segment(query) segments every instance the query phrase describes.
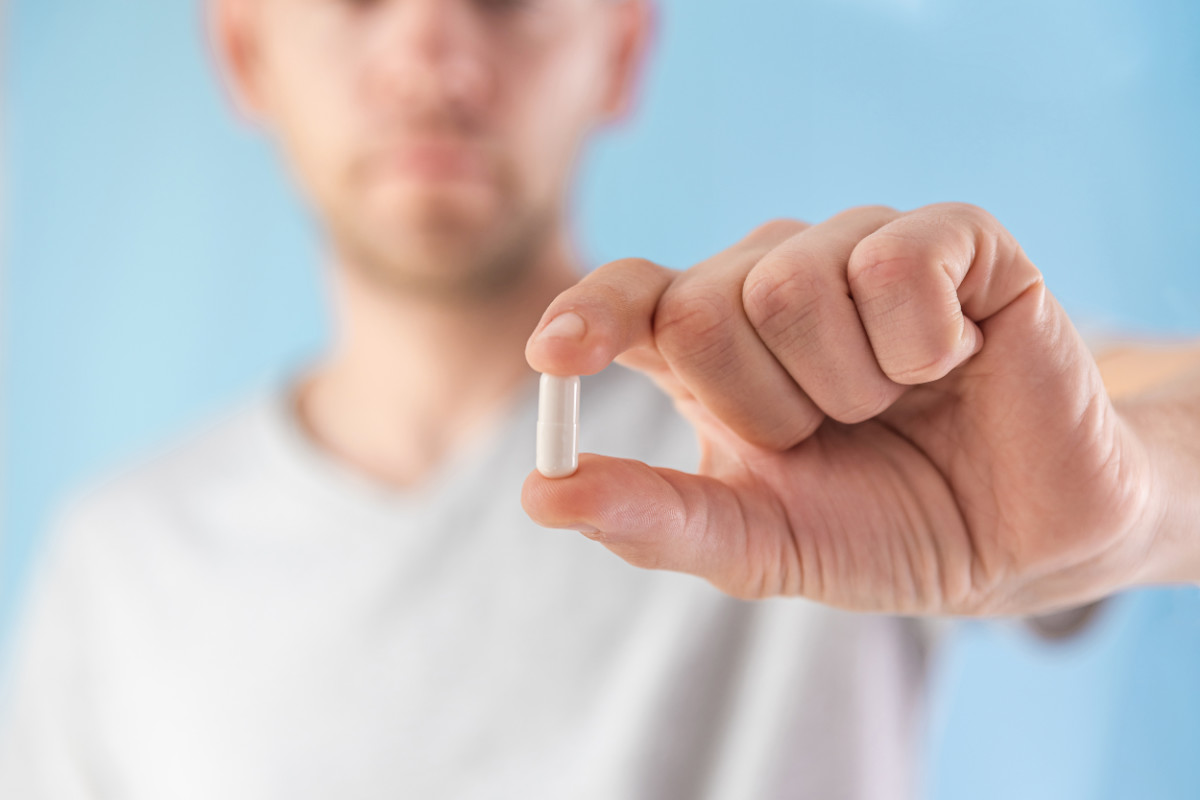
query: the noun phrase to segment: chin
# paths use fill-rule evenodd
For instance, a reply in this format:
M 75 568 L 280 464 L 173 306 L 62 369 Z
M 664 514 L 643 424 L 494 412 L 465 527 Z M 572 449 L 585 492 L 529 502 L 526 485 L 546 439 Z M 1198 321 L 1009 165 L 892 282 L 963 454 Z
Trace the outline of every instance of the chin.
M 513 212 L 516 203 L 504 203 L 492 186 L 422 185 L 400 187 L 394 183 L 387 192 L 378 192 L 365 203 L 342 206 L 334 232 L 343 252 L 355 254 L 355 260 L 376 281 L 410 293 L 451 299 L 484 298 L 504 292 L 505 288 L 520 282 L 532 259 L 530 253 L 537 235 Z
M 474 183 L 441 182 L 408 184 L 402 186 L 389 197 L 380 198 L 379 217 L 417 233 L 424 231 L 435 233 L 446 231 L 459 231 L 463 233 L 492 227 L 495 223 L 501 204 L 493 187 Z
M 469 305 L 492 302 L 504 298 L 510 288 L 522 283 L 525 264 L 519 265 L 507 260 L 497 258 L 490 252 L 422 248 L 417 250 L 394 251 L 373 263 L 363 263 L 359 265 L 378 287 L 414 298 L 422 298 L 442 304 Z
M 498 279 L 497 270 L 497 239 L 492 228 L 454 215 L 438 214 L 415 220 L 408 216 L 379 220 L 368 228 L 360 223 L 353 239 L 359 246 L 353 249 L 357 262 L 376 278 L 394 288 L 406 289 L 421 294 L 448 296 L 477 294 L 482 287 L 494 287 Z

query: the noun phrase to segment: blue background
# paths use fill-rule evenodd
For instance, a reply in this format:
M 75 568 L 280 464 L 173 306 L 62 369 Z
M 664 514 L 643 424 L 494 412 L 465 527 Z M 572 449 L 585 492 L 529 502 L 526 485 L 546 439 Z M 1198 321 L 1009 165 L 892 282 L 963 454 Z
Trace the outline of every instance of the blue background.
M 816 221 L 853 204 L 882 203 L 908 208 L 944 199 L 984 205 L 1016 234 L 1068 311 L 1091 326 L 1182 336 L 1200 333 L 1200 4 L 1192 0 L 1012 0 L 672 0 L 662 4 L 659 40 L 640 112 L 631 123 L 601 137 L 587 159 L 577 199 L 581 238 L 590 264 L 632 254 L 683 267 L 729 244 L 766 218 L 787 214 Z M 17 0 L 8 4 L 4 105 L 3 446 L 0 632 L 6 639 L 38 539 L 56 502 L 84 480 L 239 398 L 245 391 L 315 351 L 326 332 L 317 240 L 269 146 L 231 116 L 207 59 L 200 6 L 195 2 Z M 1084 637 L 1052 647 L 1005 623 L 961 625 L 938 669 L 930 734 L 931 798 L 1200 798 L 1200 591 L 1171 588 L 1123 595 Z

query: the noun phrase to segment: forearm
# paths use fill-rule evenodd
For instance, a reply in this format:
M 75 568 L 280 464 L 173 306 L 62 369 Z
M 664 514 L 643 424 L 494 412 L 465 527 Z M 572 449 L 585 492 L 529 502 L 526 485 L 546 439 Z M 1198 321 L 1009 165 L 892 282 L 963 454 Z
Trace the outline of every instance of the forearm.
M 1111 380 L 1115 406 L 1136 437 L 1150 463 L 1153 481 L 1149 488 L 1149 511 L 1146 522 L 1153 527 L 1152 545 L 1137 583 L 1153 584 L 1174 583 L 1200 583 L 1200 347 L 1154 351 L 1146 350 L 1123 356 L 1138 363 L 1139 367 L 1105 375 L 1107 385 Z

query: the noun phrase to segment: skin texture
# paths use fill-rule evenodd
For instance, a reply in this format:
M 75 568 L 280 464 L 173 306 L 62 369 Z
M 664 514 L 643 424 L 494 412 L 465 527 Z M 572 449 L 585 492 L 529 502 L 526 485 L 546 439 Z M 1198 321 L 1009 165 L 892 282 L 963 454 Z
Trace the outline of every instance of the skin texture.
M 1169 481 L 1160 468 L 1171 459 L 1160 415 L 1145 408 L 1122 415 L 1106 389 L 1098 364 L 1015 240 L 986 211 L 962 204 L 939 204 L 904 214 L 878 206 L 849 210 L 815 227 L 783 219 L 761 227 L 733 247 L 681 274 L 639 259 L 609 263 L 554 300 L 526 348 L 533 368 L 559 374 L 592 374 L 614 360 L 651 375 L 697 429 L 703 455 L 697 476 L 588 454 L 573 477 L 552 482 L 533 472 L 524 486 L 524 508 L 543 525 L 579 529 L 635 565 L 692 572 L 739 598 L 792 594 L 855 610 L 980 615 L 1041 613 L 1085 603 L 1135 583 L 1167 578 L 1164 562 L 1195 564 L 1195 502 L 1179 502 L 1199 485 L 1195 461 L 1175 457 Z M 562 313 L 581 317 L 583 336 L 555 336 Z M 1184 368 L 1200 364 L 1194 354 L 1178 359 Z M 1197 574 L 1176 566 L 1174 580 Z

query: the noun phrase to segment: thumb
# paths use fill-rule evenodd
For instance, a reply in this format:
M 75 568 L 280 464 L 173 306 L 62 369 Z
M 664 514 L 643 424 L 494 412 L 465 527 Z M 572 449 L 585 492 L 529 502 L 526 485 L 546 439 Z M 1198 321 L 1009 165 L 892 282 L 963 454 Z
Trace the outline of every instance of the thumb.
M 778 520 L 747 520 L 746 509 L 763 508 L 771 504 L 740 501 L 732 487 L 714 478 L 648 466 L 640 461 L 582 454 L 577 471 L 569 478 L 547 479 L 535 471 L 526 478 L 522 493 L 522 505 L 531 518 L 541 526 L 578 530 L 635 566 L 692 573 L 708 580 L 723 591 L 738 597 L 756 597 L 797 591 L 778 579 L 782 575 L 800 575 L 797 564 L 781 563 L 781 553 L 790 553 L 785 559 L 795 563 L 795 548 L 771 547 L 759 537 L 751 537 L 751 531 L 780 531 Z
M 662 294 L 678 272 L 643 259 L 627 258 L 605 264 L 559 295 L 548 307 L 526 346 L 526 358 L 531 367 L 540 372 L 558 375 L 589 375 L 599 372 L 625 351 L 643 345 L 653 346 L 652 328 L 655 310 Z

